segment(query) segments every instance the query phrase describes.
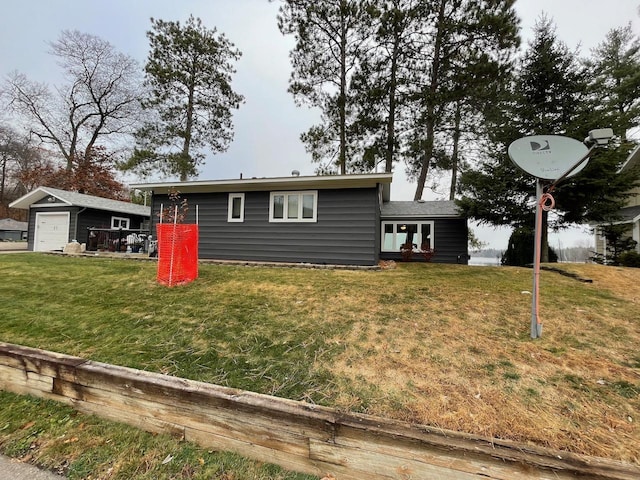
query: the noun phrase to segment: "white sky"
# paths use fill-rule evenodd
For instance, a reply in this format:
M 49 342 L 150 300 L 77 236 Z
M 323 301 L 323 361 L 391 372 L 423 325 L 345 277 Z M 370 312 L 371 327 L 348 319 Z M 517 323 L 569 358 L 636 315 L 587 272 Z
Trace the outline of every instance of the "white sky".
M 55 84 L 59 72 L 54 60 L 48 53 L 47 43 L 56 39 L 62 29 L 75 29 L 98 36 L 110 42 L 119 50 L 137 59 L 143 65 L 148 51 L 148 43 L 145 33 L 150 27 L 149 17 L 185 21 L 190 14 L 201 18 L 206 26 L 224 33 L 243 53 L 233 83 L 234 89 L 246 97 L 246 103 L 234 114 L 235 138 L 227 153 L 209 157 L 201 170 L 200 179 L 238 178 L 241 172 L 245 177 L 286 176 L 295 168 L 303 175 L 312 175 L 315 169 L 298 136 L 317 121 L 318 113 L 305 107 L 296 107 L 287 89 L 290 70 L 288 55 L 293 39 L 281 36 L 275 20 L 279 3 L 259 0 L 21 0 L 3 2 L 0 18 L 0 77 L 16 69 L 33 80 Z M 544 11 L 556 22 L 558 37 L 572 49 L 579 47 L 584 54 L 603 40 L 609 30 L 631 22 L 636 32 L 640 32 L 639 0 L 517 0 L 516 7 L 522 20 L 523 49 L 535 21 Z M 415 188 L 404 179 L 404 167 L 398 164 L 392 186 L 392 200 L 412 200 Z M 479 237 L 495 248 L 506 248 L 508 231 L 473 227 Z M 562 246 L 570 246 L 589 237 L 580 229 L 560 236 Z M 432 192 L 425 191 L 425 199 L 443 198 Z M 557 247 L 557 236 L 551 240 Z

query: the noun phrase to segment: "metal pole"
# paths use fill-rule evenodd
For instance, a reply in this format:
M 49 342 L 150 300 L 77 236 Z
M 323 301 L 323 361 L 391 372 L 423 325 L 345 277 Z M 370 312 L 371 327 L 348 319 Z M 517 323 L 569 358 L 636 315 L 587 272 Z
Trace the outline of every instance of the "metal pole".
M 535 226 L 534 256 L 533 271 L 533 286 L 532 299 L 531 322 L 531 338 L 536 339 L 542 337 L 542 324 L 539 314 L 539 287 L 540 267 L 542 231 L 542 198 L 544 191 L 542 181 L 539 177 L 536 181 L 536 203 Z M 590 155 L 596 147 L 595 143 L 579 160 L 549 186 L 547 192 L 549 193 L 554 190 L 558 183 L 566 178 L 584 162 L 588 159 Z
M 535 226 L 534 258 L 533 273 L 533 286 L 532 301 L 531 324 L 531 338 L 535 339 L 542 336 L 542 323 L 540 322 L 538 309 L 539 307 L 539 280 L 540 270 L 541 244 L 542 234 L 541 230 L 542 210 L 541 200 L 543 191 L 542 180 L 536 179 L 536 203 Z
M 549 192 L 554 190 L 557 184 L 563 180 L 568 176 L 585 161 L 586 161 L 597 146 L 597 144 L 593 144 L 588 150 L 578 161 L 563 174 L 554 181 L 548 188 Z

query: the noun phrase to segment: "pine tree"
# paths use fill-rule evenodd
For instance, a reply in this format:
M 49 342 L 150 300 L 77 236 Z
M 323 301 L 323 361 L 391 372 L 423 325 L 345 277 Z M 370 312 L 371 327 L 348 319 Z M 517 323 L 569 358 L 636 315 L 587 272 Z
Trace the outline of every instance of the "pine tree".
M 215 153 L 226 151 L 233 137 L 232 109 L 237 109 L 244 98 L 231 88 L 231 75 L 235 73 L 233 62 L 238 60 L 241 54 L 223 34 L 216 35 L 216 29 L 207 29 L 200 19 L 191 16 L 183 26 L 178 22 L 151 19 L 153 29 L 146 33 L 151 47 L 145 69 L 148 92 L 142 103 L 150 120 L 137 132 L 138 145 L 132 157 L 121 167 L 126 170 L 134 169 L 143 175 L 159 171 L 167 175 L 179 175 L 181 182 L 197 174 L 197 167 L 204 160 L 203 148 L 207 147 Z
M 426 68 L 423 75 L 422 86 L 417 93 L 419 115 L 415 131 L 419 136 L 415 144 L 419 146 L 413 169 L 417 172 L 417 184 L 414 199 L 419 200 L 422 196 L 434 154 L 437 150 L 437 136 L 445 117 L 446 108 L 457 100 L 455 95 L 451 95 L 452 85 L 457 86 L 451 79 L 459 74 L 460 67 L 467 60 L 473 64 L 471 52 L 491 53 L 493 61 L 500 63 L 509 62 L 514 47 L 518 47 L 519 41 L 517 28 L 518 22 L 513 6 L 514 0 L 491 0 L 480 2 L 469 0 L 431 0 L 429 8 L 432 13 L 430 25 L 430 43 L 424 51 Z
M 628 26 L 611 29 L 604 40 L 592 52 L 592 56 L 584 62 L 591 75 L 590 89 L 593 93 L 594 97 L 593 107 L 608 125 L 613 128 L 620 137 L 622 144 L 628 142 L 627 131 L 640 123 L 640 38 L 634 34 L 630 24 Z
M 353 121 L 352 104 L 350 85 L 353 73 L 366 49 L 370 31 L 365 4 L 362 0 L 283 0 L 278 17 L 279 30 L 284 34 L 294 35 L 296 43 L 291 53 L 292 69 L 289 89 L 297 103 L 319 108 L 322 112 L 322 123 L 313 127 L 300 137 L 315 162 L 330 162 L 318 168 L 322 172 L 332 172 L 337 167 L 338 173 L 345 174 L 348 168 L 349 146 L 350 137 L 348 133 Z
M 605 127 L 602 123 L 602 103 L 592 103 L 598 93 L 591 97 L 588 85 L 589 71 L 582 66 L 576 53 L 570 51 L 557 37 L 553 23 L 550 19 L 543 17 L 536 24 L 534 38 L 527 51 L 508 95 L 496 104 L 496 111 L 491 113 L 491 147 L 485 159 L 474 169 L 464 173 L 461 180 L 461 188 L 464 194 L 458 204 L 468 215 L 482 223 L 505 225 L 533 230 L 535 179 L 514 166 L 506 155 L 508 145 L 518 138 L 530 135 L 555 134 L 580 139 L 585 138 L 591 129 Z M 561 228 L 569 224 L 600 220 L 620 208 L 625 193 L 633 184 L 633 179 L 627 174 L 616 174 L 622 157 L 615 142 L 611 149 L 594 152 L 588 164 L 579 174 L 561 183 L 555 191 L 556 209 L 552 217 L 543 216 L 542 261 L 546 261 L 548 220 L 552 228 Z

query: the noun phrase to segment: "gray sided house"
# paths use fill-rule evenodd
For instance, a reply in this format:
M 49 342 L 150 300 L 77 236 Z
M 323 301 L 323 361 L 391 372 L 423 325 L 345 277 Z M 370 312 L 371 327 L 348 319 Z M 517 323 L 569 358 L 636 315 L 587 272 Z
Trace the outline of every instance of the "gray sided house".
M 151 234 L 154 233 L 161 209 L 169 206 L 168 193 L 174 188 L 188 203 L 189 209 L 185 223 L 199 223 L 199 258 L 204 259 L 354 265 L 376 265 L 380 259 L 400 259 L 398 242 L 401 234 L 395 235 L 389 245 L 389 235 L 382 233 L 391 226 L 408 223 L 421 225 L 418 234 L 427 235 L 421 226 L 429 224 L 432 246 L 438 251 L 433 261 L 456 262 L 461 254 L 466 264 L 467 238 L 466 220 L 447 207 L 446 212 L 437 208 L 427 211 L 426 206 L 435 202 L 426 202 L 400 215 L 403 206 L 407 207 L 415 202 L 389 202 L 392 174 L 373 174 L 318 176 L 297 176 L 274 178 L 251 178 L 235 180 L 201 181 L 131 185 L 131 188 L 152 192 Z M 392 206 L 397 203 L 403 204 L 396 209 Z M 421 212 L 430 215 L 421 217 Z
M 28 210 L 28 250 L 43 251 L 62 250 L 67 243 L 73 240 L 83 243 L 88 243 L 89 228 L 94 228 L 134 230 L 148 224 L 151 208 L 131 203 L 114 200 L 47 187 L 39 187 L 15 201 L 9 206 Z
M 27 222 L 23 222 L 6 218 L 8 219 L 0 219 L 0 241 L 21 241 L 26 240 L 27 232 Z
M 598 224 L 592 224 L 594 229 L 596 252 L 597 253 L 606 257 L 608 253 L 606 240 L 602 234 L 600 227 L 605 227 L 610 224 L 619 225 L 623 225 L 626 230 L 626 237 L 631 238 L 636 242 L 636 252 L 640 252 L 640 187 L 636 187 L 629 192 L 625 207 L 619 210 L 612 221 Z M 629 155 L 619 171 L 621 172 L 634 169 L 640 169 L 640 145 L 638 145 Z

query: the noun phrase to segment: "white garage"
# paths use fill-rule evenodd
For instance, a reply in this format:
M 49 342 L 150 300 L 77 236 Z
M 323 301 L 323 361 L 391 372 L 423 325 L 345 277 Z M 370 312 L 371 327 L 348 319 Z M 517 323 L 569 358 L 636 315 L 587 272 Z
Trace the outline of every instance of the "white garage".
M 39 251 L 62 250 L 69 240 L 69 234 L 70 212 L 40 212 L 36 213 L 33 251 Z

